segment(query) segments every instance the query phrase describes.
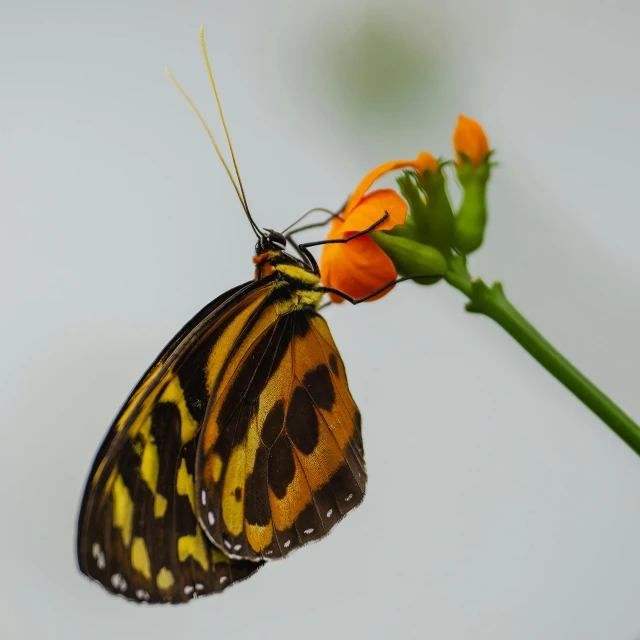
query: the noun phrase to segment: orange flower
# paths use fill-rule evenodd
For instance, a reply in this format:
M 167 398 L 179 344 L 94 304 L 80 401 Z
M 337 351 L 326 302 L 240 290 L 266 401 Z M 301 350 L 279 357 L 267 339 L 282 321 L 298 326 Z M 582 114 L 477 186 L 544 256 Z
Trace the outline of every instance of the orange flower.
M 473 166 L 478 166 L 485 158 L 490 151 L 488 139 L 480 124 L 477 121 L 460 114 L 453 135 L 453 142 L 454 148 L 458 156 L 458 163 L 462 165 L 462 158 L 460 154 L 464 154 L 471 162 Z
M 391 189 L 382 189 L 366 194 L 372 184 L 382 175 L 401 168 L 413 168 L 422 173 L 425 169 L 436 170 L 438 163 L 431 154 L 422 151 L 416 160 L 404 160 L 388 162 L 371 171 L 360 183 L 352 194 L 339 218 L 334 218 L 327 239 L 346 238 L 366 229 L 388 213 L 388 218 L 376 227 L 376 231 L 389 230 L 404 223 L 407 212 L 407 204 L 400 195 Z M 377 244 L 367 235 L 345 243 L 324 245 L 320 267 L 323 281 L 326 286 L 338 289 L 355 298 L 363 297 L 397 278 L 396 269 L 391 260 Z M 343 302 L 343 298 L 329 292 L 331 300 L 337 303 Z M 376 300 L 390 292 L 390 288 L 371 299 Z

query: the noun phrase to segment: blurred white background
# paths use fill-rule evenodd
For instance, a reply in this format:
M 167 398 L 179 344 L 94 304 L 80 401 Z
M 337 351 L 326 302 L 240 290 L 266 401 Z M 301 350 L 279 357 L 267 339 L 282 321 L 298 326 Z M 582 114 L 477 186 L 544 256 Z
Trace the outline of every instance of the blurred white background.
M 371 638 L 635 640 L 640 634 L 640 459 L 490 320 L 465 314 L 462 295 L 443 284 L 429 289 L 405 284 L 376 304 L 328 308 L 326 315 L 348 368 L 352 390 L 362 411 L 370 477 L 367 500 L 328 538 L 219 595 L 179 607 L 142 607 L 114 598 L 78 574 L 74 554 L 76 513 L 89 464 L 115 411 L 159 349 L 192 314 L 219 293 L 252 276 L 253 235 L 204 132 L 162 71 L 168 63 L 218 132 L 220 128 L 198 43 L 198 27 L 206 24 L 209 50 L 252 209 L 260 224 L 281 229 L 311 206 L 337 207 L 367 170 L 386 160 L 414 156 L 422 149 L 449 156 L 451 132 L 460 111 L 483 122 L 499 162 L 490 186 L 490 224 L 486 244 L 470 263 L 475 275 L 502 280 L 513 302 L 561 351 L 635 417 L 640 419 L 640 273 L 638 25 L 640 6 L 636 1 L 310 0 L 45 2 L 0 0 L 0 268 L 3 274 L 0 478 L 1 518 L 0 636 L 4 639 Z

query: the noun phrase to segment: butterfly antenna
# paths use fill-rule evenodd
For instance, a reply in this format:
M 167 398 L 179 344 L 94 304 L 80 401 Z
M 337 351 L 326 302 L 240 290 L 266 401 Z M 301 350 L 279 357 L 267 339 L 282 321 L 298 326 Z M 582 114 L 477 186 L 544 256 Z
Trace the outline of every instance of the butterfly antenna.
M 243 185 L 237 163 L 229 132 L 223 112 L 221 103 L 215 82 L 212 71 L 205 43 L 204 26 L 200 27 L 200 41 L 201 47 L 207 68 L 211 84 L 215 97 L 220 117 L 225 133 L 227 141 L 231 154 L 233 164 L 237 178 L 240 191 L 242 195 L 243 205 L 246 213 L 255 231 L 262 235 L 259 229 L 252 219 Z
M 242 206 L 254 232 L 259 237 L 265 236 L 256 225 L 251 216 L 247 206 L 243 191 L 239 188 L 227 163 L 224 158 L 218 145 L 214 137 L 203 116 L 185 91 L 173 75 L 169 68 L 165 68 L 166 72 L 170 79 L 174 85 L 190 106 L 198 118 L 205 129 L 213 145 L 215 150 L 227 173 L 233 185 Z

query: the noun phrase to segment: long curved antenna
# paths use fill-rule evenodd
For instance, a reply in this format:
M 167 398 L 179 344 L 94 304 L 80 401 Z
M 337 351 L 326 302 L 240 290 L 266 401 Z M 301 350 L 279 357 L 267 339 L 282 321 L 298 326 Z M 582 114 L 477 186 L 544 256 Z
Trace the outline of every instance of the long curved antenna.
M 214 137 L 203 116 L 188 95 L 167 67 L 166 72 L 172 82 L 190 106 L 197 116 L 207 133 L 219 158 L 223 165 L 233 185 L 237 195 L 248 219 L 252 229 L 258 238 L 262 238 L 265 234 L 261 231 L 254 221 L 249 211 L 241 180 L 239 175 L 228 132 L 221 108 L 217 92 L 214 84 L 214 90 L 218 104 L 220 114 L 225 130 L 231 151 L 235 170 L 238 179 L 237 183 Z M 204 46 L 203 31 L 201 28 L 201 41 L 205 58 L 211 79 L 213 83 L 210 66 Z
M 246 197 L 233 148 L 231 141 L 230 136 L 224 115 L 221 103 L 213 75 L 207 52 L 204 35 L 204 26 L 202 25 L 200 29 L 200 42 L 207 68 L 210 80 L 214 93 L 219 112 L 231 154 L 234 167 L 242 195 L 246 212 L 249 213 L 249 209 Z

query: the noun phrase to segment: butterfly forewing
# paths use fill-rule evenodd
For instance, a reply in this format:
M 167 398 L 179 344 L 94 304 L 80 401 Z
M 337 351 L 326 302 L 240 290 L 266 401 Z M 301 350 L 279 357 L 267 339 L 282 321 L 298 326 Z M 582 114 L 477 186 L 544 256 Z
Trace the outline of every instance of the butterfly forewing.
M 80 512 L 78 530 L 78 559 L 81 570 L 113 592 L 141 602 L 179 602 L 223 589 L 233 582 L 247 577 L 259 567 L 259 563 L 231 560 L 210 542 L 198 522 L 196 515 L 195 468 L 196 446 L 208 402 L 207 367 L 212 360 L 225 360 L 243 331 L 238 322 L 250 323 L 252 314 L 258 315 L 272 285 L 268 280 L 234 289 L 207 306 L 170 342 L 131 394 L 112 426 L 94 462 Z M 236 330 L 235 340 L 229 332 Z
M 264 306 L 262 314 L 245 333 L 245 339 L 216 372 L 209 407 L 198 446 L 196 466 L 196 483 L 200 521 L 213 541 L 232 557 L 256 560 L 282 557 L 305 543 L 322 537 L 350 510 L 362 501 L 366 482 L 359 413 L 349 391 L 344 366 L 325 321 L 310 308 L 278 313 L 283 307 L 273 303 Z

